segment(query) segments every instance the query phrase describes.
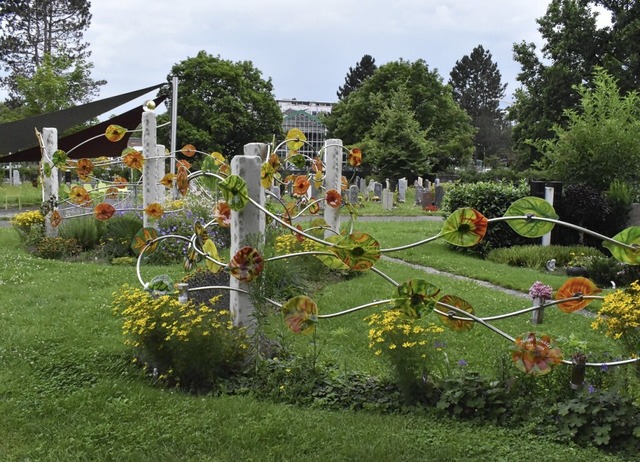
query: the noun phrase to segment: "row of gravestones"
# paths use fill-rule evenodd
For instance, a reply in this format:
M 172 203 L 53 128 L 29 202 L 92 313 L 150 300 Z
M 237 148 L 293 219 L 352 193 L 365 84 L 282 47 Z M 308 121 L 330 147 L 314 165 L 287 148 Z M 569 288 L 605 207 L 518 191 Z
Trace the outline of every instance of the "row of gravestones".
M 356 204 L 359 202 L 359 195 L 364 195 L 370 198 L 374 197 L 381 201 L 382 208 L 390 211 L 393 207 L 394 199 L 394 194 L 390 186 L 390 181 L 386 180 L 385 185 L 372 179 L 368 184 L 364 178 L 356 177 L 355 183 L 350 186 L 344 194 L 344 200 L 349 203 Z M 444 197 L 444 189 L 439 183 L 438 179 L 433 183 L 428 180 L 423 180 L 419 177 L 414 184 L 416 189 L 415 204 L 423 207 L 432 206 L 440 207 Z M 405 203 L 408 184 L 407 178 L 400 178 L 397 183 L 397 201 L 400 203 Z M 271 190 L 274 196 L 279 199 L 284 194 L 293 195 L 293 183 L 289 182 L 281 186 L 274 186 Z M 321 197 L 322 193 L 312 182 L 309 192 L 310 197 Z

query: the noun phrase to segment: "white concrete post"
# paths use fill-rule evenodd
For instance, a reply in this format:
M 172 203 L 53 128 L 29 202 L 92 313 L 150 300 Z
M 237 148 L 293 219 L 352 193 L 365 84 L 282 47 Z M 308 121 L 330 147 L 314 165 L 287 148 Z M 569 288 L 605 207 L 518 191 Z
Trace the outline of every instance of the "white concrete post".
M 53 196 L 58 200 L 59 187 L 58 168 L 54 166 L 52 159 L 54 154 L 58 148 L 57 128 L 43 128 L 42 138 L 43 136 L 44 150 L 42 160 L 42 168 L 44 169 L 45 164 L 49 166 L 51 170 L 51 175 L 47 178 L 43 173 L 43 202 L 47 201 Z M 51 210 L 45 218 L 45 235 L 48 237 L 56 237 L 58 232 L 57 228 L 51 225 Z
M 157 138 L 156 131 L 156 114 L 152 111 L 142 113 L 142 133 L 143 155 L 145 159 L 142 170 L 143 188 L 143 208 L 145 208 L 150 204 L 156 202 L 162 203 L 162 199 L 159 199 L 157 191 L 162 176 L 157 177 L 159 171 L 158 162 L 164 163 L 164 159 L 157 159 L 159 150 L 156 142 Z M 143 227 L 153 226 L 157 220 L 156 220 L 144 213 L 143 216 Z M 162 153 L 164 153 L 164 147 L 162 147 Z
M 554 202 L 554 188 L 552 187 L 545 187 L 545 200 L 551 204 L 552 206 Z M 545 246 L 549 246 L 551 242 L 551 231 L 543 236 L 542 237 L 542 245 Z
M 326 191 L 333 189 L 341 193 L 342 163 L 342 140 L 338 139 L 329 139 L 325 141 L 325 154 L 326 172 L 324 186 Z M 340 232 L 340 209 L 326 205 L 324 211 L 324 218 L 330 228 L 336 232 Z M 329 231 L 325 231 L 325 238 L 334 235 Z
M 230 252 L 231 258 L 242 248 L 248 245 L 255 246 L 264 243 L 265 221 L 265 216 L 257 207 L 250 203 L 239 211 L 231 211 L 231 243 Z M 236 155 L 231 161 L 231 170 L 232 174 L 239 176 L 247 183 L 249 197 L 262 206 L 265 204 L 265 194 L 260 182 L 261 155 L 265 152 L 267 145 L 260 143 L 251 143 L 244 146 L 244 155 Z M 230 308 L 233 318 L 235 327 L 246 327 L 250 335 L 254 333 L 256 326 L 255 309 L 249 295 L 232 290 L 230 294 Z M 230 288 L 249 291 L 249 284 L 230 277 Z

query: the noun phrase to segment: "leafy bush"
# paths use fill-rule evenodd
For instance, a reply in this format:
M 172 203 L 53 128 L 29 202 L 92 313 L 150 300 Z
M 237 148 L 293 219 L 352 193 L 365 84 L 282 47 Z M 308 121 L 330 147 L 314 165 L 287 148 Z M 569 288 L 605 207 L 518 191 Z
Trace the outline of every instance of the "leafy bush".
M 579 397 L 558 403 L 553 410 L 557 419 L 559 434 L 581 444 L 594 444 L 598 446 L 607 446 L 632 445 L 640 449 L 640 409 L 628 398 L 614 390 L 586 392 Z
M 502 217 L 512 203 L 521 198 L 529 195 L 529 188 L 523 181 L 517 185 L 496 182 L 462 183 L 457 182 L 447 186 L 443 207 L 446 212 L 451 213 L 458 209 L 465 207 L 474 208 L 488 218 Z M 499 222 L 490 225 L 482 242 L 469 250 L 485 255 L 492 249 L 517 245 L 523 245 L 531 242 L 531 240 L 520 236 L 506 223 Z
M 60 237 L 68 239 L 75 239 L 81 246 L 83 250 L 91 250 L 98 246 L 106 228 L 106 224 L 102 221 L 96 219 L 92 216 L 85 216 L 87 217 L 69 218 L 65 219 L 58 228 L 58 232 Z
M 200 391 L 209 389 L 220 380 L 241 372 L 245 363 L 248 348 L 244 329 L 234 327 L 228 309 L 219 309 L 190 301 L 183 304 L 169 294 L 156 297 L 141 289 L 132 289 L 126 284 L 115 297 L 113 303 L 113 311 L 123 318 L 123 332 L 126 338 L 125 343 L 135 348 L 138 357 L 144 368 L 156 378 L 187 390 Z
M 110 259 L 134 255 L 131 247 L 131 243 L 135 235 L 143 226 L 142 220 L 137 216 L 133 214 L 124 214 L 126 215 L 114 216 L 106 222 L 106 229 L 101 239 L 101 248 L 104 255 Z
M 35 210 L 31 211 L 27 211 L 16 214 L 11 220 L 11 224 L 18 234 L 23 242 L 35 236 L 41 236 L 44 231 L 44 216 L 40 210 Z
M 440 395 L 436 406 L 438 410 L 458 418 L 479 418 L 496 422 L 503 420 L 507 413 L 509 397 L 504 387 L 498 382 L 490 382 L 478 373 L 470 372 L 447 378 L 439 384 Z
M 33 250 L 33 254 L 41 258 L 50 259 L 61 259 L 79 255 L 82 251 L 82 247 L 77 240 L 73 238 L 67 239 L 60 237 L 42 237 L 37 240 L 37 244 Z
M 577 255 L 582 255 L 586 257 L 597 257 L 604 258 L 603 253 L 594 248 L 582 246 L 561 246 L 553 245 L 549 246 L 533 245 L 525 245 L 506 248 L 495 249 L 489 252 L 486 258 L 495 262 L 512 266 L 523 267 L 542 270 L 546 268 L 546 263 L 552 259 L 556 259 L 556 268 L 560 269 L 569 265 L 570 261 Z

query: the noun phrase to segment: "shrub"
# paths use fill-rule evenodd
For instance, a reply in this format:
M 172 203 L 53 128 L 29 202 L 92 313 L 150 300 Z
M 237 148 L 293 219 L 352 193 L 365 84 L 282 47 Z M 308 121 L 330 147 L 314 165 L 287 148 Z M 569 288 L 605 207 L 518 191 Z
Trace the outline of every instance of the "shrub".
M 22 241 L 25 241 L 30 238 L 33 234 L 41 236 L 44 230 L 44 216 L 40 210 L 35 210 L 31 211 L 27 211 L 16 214 L 11 220 L 11 224 L 18 233 Z
M 64 220 L 58 228 L 58 233 L 60 237 L 68 239 L 75 239 L 85 251 L 94 249 L 100 242 L 101 238 L 104 233 L 107 225 L 102 221 L 96 219 L 92 216 L 86 216 L 84 217 L 71 217 Z
M 156 297 L 141 289 L 133 289 L 125 285 L 119 293 L 114 294 L 113 311 L 123 318 L 123 333 L 126 338 L 125 343 L 134 347 L 138 359 L 146 370 L 159 380 L 192 391 L 201 391 L 209 389 L 220 380 L 241 372 L 244 366 L 248 347 L 246 340 L 245 330 L 233 326 L 229 310 L 213 308 L 204 304 L 197 304 L 191 301 L 183 304 L 169 294 Z
M 605 335 L 611 338 L 622 342 L 627 352 L 632 355 L 637 355 L 640 345 L 640 282 L 636 281 L 631 284 L 627 289 L 622 290 L 618 290 L 605 296 L 602 306 L 598 312 L 596 320 L 592 324 L 592 329 L 606 328 Z
M 115 216 L 109 219 L 106 223 L 106 229 L 101 239 L 101 247 L 102 251 L 107 258 L 112 259 L 121 257 L 132 256 L 133 252 L 131 248 L 131 242 L 138 231 L 142 228 L 143 224 L 142 220 L 137 216 L 133 214 L 126 214 L 119 216 Z
M 79 255 L 82 251 L 82 247 L 77 240 L 73 238 L 67 239 L 60 237 L 41 237 L 37 242 L 33 251 L 33 254 L 41 258 L 50 259 L 61 259 Z
M 509 398 L 506 389 L 497 382 L 492 382 L 474 372 L 468 372 L 447 378 L 439 384 L 440 395 L 436 406 L 438 410 L 458 418 L 479 418 L 496 422 L 502 420 L 506 415 Z
M 467 207 L 474 208 L 488 218 L 502 217 L 510 205 L 518 199 L 529 195 L 529 187 L 523 182 L 517 185 L 496 182 L 462 183 L 457 182 L 447 186 L 443 207 L 446 212 L 451 213 L 460 208 Z M 520 236 L 506 223 L 496 223 L 490 225 L 484 238 L 478 245 L 471 248 L 472 252 L 486 255 L 491 249 L 516 245 L 523 245 L 531 242 L 531 240 Z
M 558 403 L 553 410 L 558 422 L 559 434 L 581 444 L 594 444 L 598 446 L 605 446 L 616 447 L 621 445 L 640 446 L 640 411 L 629 398 L 614 390 L 586 392 L 579 397 Z
M 419 320 L 405 318 L 400 310 L 390 309 L 372 315 L 366 318 L 370 327 L 369 334 L 369 348 L 374 351 L 374 355 L 384 357 L 390 362 L 398 386 L 408 401 L 420 401 L 429 400 L 433 392 L 429 379 L 433 368 L 437 367 L 436 363 L 441 361 L 443 356 L 439 348 L 434 347 L 436 338 L 445 330 L 441 327 L 430 323 L 424 327 Z
M 495 249 L 489 252 L 486 258 L 495 262 L 512 266 L 523 267 L 542 270 L 546 268 L 546 263 L 552 259 L 556 259 L 556 268 L 560 269 L 569 265 L 572 259 L 579 255 L 587 257 L 604 257 L 602 253 L 595 248 L 582 246 L 561 246 L 553 245 L 549 246 L 533 245 L 525 245 L 506 248 Z

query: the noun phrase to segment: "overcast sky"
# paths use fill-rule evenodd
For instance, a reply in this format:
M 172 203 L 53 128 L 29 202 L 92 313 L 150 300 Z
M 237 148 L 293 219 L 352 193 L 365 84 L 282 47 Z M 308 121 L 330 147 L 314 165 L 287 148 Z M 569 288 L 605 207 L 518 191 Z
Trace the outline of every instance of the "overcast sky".
M 479 44 L 491 53 L 508 87 L 505 105 L 511 101 L 519 66 L 512 58 L 512 44 L 522 41 L 541 43 L 535 20 L 545 14 L 549 0 L 193 0 L 91 0 L 92 23 L 85 35 L 92 52 L 90 60 L 95 65 L 92 76 L 109 82 L 101 88 L 100 99 L 166 81 L 173 65 L 195 55 L 201 50 L 231 61 L 250 60 L 265 78 L 271 78 L 276 98 L 335 102 L 337 88 L 343 84 L 347 72 L 366 54 L 373 56 L 378 66 L 401 58 L 411 61 L 423 58 L 431 69 L 436 69 L 446 82 L 455 63 Z

